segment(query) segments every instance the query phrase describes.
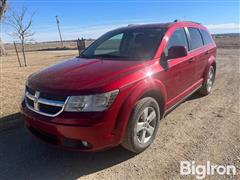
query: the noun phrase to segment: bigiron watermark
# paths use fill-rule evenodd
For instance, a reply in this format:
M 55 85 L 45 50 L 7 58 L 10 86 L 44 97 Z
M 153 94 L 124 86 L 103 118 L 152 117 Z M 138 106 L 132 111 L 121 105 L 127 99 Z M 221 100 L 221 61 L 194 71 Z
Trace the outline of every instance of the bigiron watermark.
M 208 175 L 236 175 L 236 167 L 233 165 L 219 165 L 213 164 L 209 161 L 207 161 L 207 163 L 202 165 L 198 165 L 194 162 L 196 161 L 180 161 L 180 174 L 184 176 L 188 175 L 192 175 L 196 177 L 196 179 L 203 179 Z

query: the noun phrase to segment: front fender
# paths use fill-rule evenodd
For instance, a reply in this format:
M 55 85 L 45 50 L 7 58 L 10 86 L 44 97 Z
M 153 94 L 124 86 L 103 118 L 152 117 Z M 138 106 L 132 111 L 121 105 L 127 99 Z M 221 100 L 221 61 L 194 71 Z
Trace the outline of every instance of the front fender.
M 144 79 L 136 83 L 130 88 L 129 93 L 124 102 L 118 115 L 118 117 L 115 126 L 116 134 L 118 134 L 118 141 L 122 142 L 121 141 L 124 136 L 126 127 L 130 118 L 132 111 L 138 100 L 146 94 L 146 93 L 155 91 L 160 93 L 161 98 L 163 107 L 163 111 L 165 110 L 166 98 L 167 97 L 166 90 L 165 86 L 158 80 L 151 77 Z

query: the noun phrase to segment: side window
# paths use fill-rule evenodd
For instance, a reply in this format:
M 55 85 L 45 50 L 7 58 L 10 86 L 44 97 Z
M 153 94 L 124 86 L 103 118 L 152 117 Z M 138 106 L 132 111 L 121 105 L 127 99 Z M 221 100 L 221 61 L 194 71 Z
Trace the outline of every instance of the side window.
M 104 42 L 99 46 L 96 49 L 94 53 L 94 55 L 107 54 L 112 53 L 119 52 L 120 45 L 123 37 L 123 33 L 119 33 L 121 34 L 118 34 L 109 39 Z
M 203 30 L 201 29 L 200 31 L 202 35 L 204 43 L 204 45 L 211 44 L 213 41 L 210 34 L 205 30 Z
M 201 47 L 202 45 L 203 47 L 203 43 L 201 35 L 198 29 L 196 28 L 188 28 L 190 36 L 190 50 L 193 50 Z
M 171 47 L 176 46 L 185 46 L 188 51 L 188 43 L 185 31 L 183 28 L 178 28 L 180 29 L 175 30 L 172 34 L 170 38 L 164 51 L 165 56 L 168 57 L 168 51 Z

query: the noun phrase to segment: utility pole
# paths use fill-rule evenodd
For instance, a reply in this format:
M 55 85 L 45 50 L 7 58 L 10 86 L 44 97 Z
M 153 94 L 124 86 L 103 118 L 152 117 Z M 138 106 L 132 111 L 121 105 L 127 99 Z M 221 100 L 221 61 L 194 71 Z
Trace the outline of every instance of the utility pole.
M 63 49 L 63 42 L 61 33 L 59 24 L 60 22 L 58 18 L 58 16 L 56 16 L 56 20 L 58 28 L 60 38 L 61 42 L 61 46 Z

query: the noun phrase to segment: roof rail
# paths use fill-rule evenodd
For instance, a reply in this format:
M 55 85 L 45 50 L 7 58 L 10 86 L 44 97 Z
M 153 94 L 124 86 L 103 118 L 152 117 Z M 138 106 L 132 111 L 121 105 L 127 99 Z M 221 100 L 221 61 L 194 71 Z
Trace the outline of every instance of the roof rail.
M 201 23 L 193 21 L 181 21 L 178 19 L 176 19 L 172 22 L 188 22 L 192 23 L 201 24 Z
M 188 22 L 192 23 L 201 24 L 201 23 L 193 21 L 185 21 L 183 22 Z

